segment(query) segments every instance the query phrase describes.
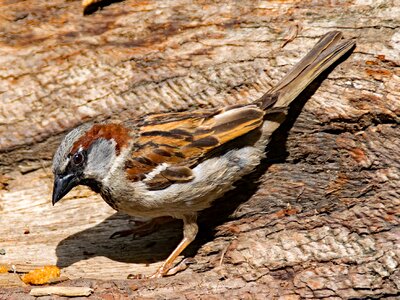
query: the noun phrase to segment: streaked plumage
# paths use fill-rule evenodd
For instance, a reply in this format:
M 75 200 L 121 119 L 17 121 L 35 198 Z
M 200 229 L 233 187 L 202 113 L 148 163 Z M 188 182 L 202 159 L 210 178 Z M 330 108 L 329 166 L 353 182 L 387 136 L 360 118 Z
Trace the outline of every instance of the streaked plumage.
M 197 232 L 196 216 L 199 211 L 210 206 L 213 200 L 221 196 L 233 186 L 236 181 L 253 170 L 264 156 L 264 150 L 271 135 L 284 119 L 288 105 L 323 71 L 354 46 L 354 41 L 341 41 L 341 32 L 330 32 L 324 36 L 304 58 L 271 90 L 258 100 L 250 104 L 214 109 L 204 109 L 192 111 L 149 114 L 125 123 L 85 125 L 74 130 L 65 137 L 54 157 L 53 170 L 55 177 L 55 185 L 53 195 L 53 203 L 59 201 L 70 189 L 79 184 L 86 185 L 102 195 L 103 199 L 115 209 L 132 215 L 153 218 L 163 216 L 170 216 L 184 220 L 184 238 L 155 276 L 162 276 L 168 273 L 174 260 L 195 237 Z

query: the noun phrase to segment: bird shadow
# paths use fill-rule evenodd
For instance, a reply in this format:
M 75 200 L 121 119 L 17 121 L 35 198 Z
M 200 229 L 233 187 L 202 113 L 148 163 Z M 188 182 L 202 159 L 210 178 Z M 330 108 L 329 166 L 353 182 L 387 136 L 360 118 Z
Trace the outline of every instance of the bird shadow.
M 132 217 L 119 213 L 115 213 L 100 223 L 92 227 L 76 233 L 59 242 L 56 249 L 57 261 L 57 267 L 67 267 L 76 262 L 98 256 L 103 256 L 118 262 L 148 264 L 166 259 L 180 241 L 182 237 L 182 222 L 178 220 L 168 223 L 160 228 L 155 232 L 147 236 L 135 239 L 130 236 L 114 239 L 109 238 L 116 231 L 129 228 L 132 221 Z M 307 101 L 316 91 L 332 70 L 349 56 L 349 52 L 325 71 L 304 90 L 291 105 L 285 120 L 272 136 L 271 140 L 266 148 L 267 153 L 266 157 L 256 169 L 235 184 L 235 188 L 213 203 L 211 207 L 201 212 L 198 219 L 199 227 L 199 232 L 196 238 L 183 253 L 186 256 L 194 256 L 203 245 L 213 240 L 218 230 L 218 226 L 234 219 L 233 214 L 240 206 L 249 201 L 259 187 L 261 177 L 271 165 L 284 162 L 288 154 L 286 147 L 286 142 L 290 131 Z M 267 212 L 269 208 L 276 210 L 284 208 L 277 198 L 275 203 L 264 203 L 263 207 Z

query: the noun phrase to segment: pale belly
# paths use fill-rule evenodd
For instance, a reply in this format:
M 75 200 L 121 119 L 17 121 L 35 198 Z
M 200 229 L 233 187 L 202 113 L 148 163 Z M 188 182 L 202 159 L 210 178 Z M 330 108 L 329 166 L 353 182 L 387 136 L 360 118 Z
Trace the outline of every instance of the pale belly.
M 233 184 L 242 177 L 252 171 L 260 162 L 264 155 L 264 151 L 258 148 L 251 146 L 243 148 L 232 150 L 221 156 L 206 160 L 198 165 L 193 170 L 194 178 L 192 181 L 183 183 L 176 183 L 162 190 L 148 190 L 143 182 L 129 183 L 133 185 L 129 190 L 135 192 L 131 193 L 125 191 L 118 191 L 112 195 L 102 195 L 105 201 L 116 210 L 121 211 L 133 216 L 148 217 L 152 218 L 162 216 L 169 216 L 180 218 L 184 215 L 198 212 L 210 206 L 212 201 L 222 196 L 224 193 L 233 188 Z

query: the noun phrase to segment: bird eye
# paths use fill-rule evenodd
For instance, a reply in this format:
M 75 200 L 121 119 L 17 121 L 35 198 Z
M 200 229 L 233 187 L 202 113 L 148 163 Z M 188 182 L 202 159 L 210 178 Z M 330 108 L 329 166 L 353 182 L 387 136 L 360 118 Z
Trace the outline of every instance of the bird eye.
M 78 152 L 73 155 L 72 160 L 75 165 L 79 165 L 83 163 L 84 159 L 84 155 L 80 152 Z

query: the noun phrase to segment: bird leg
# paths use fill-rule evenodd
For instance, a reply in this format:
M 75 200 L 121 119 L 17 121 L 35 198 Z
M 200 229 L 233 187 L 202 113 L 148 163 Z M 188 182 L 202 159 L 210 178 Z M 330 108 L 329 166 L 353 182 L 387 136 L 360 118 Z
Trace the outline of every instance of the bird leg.
M 158 278 L 169 275 L 173 275 L 177 272 L 182 270 L 182 266 L 175 270 L 171 269 L 175 260 L 181 253 L 195 238 L 197 234 L 198 230 L 197 219 L 197 215 L 185 215 L 183 219 L 183 239 L 162 265 L 150 278 Z
M 129 236 L 129 235 L 133 235 L 135 238 L 138 237 L 142 237 L 150 234 L 157 230 L 160 226 L 161 225 L 170 222 L 175 219 L 168 217 L 159 217 L 146 221 L 135 221 L 135 227 L 131 229 L 118 231 L 113 233 L 110 237 L 110 239 Z

